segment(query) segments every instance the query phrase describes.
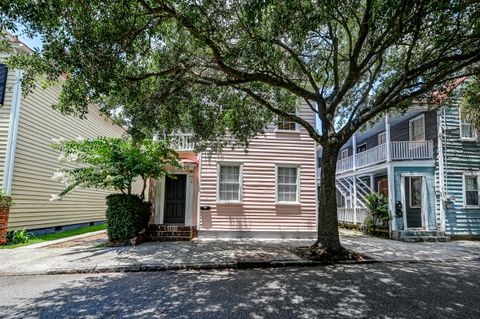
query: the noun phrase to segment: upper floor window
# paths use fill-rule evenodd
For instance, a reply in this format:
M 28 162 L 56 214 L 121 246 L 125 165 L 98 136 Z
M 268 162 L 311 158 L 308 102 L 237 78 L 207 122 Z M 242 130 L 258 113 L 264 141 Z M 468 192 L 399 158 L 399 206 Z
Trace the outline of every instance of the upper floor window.
M 277 130 L 286 131 L 293 131 L 297 130 L 297 123 L 295 122 L 280 116 L 278 116 L 277 121 Z M 295 105 L 293 105 L 289 111 L 288 113 L 294 115 L 298 115 L 297 109 Z
M 8 69 L 6 65 L 2 64 L 0 64 L 0 105 L 3 105 L 4 103 L 5 93 L 7 85 L 7 79 Z
M 480 189 L 479 185 L 480 183 L 479 181 L 480 177 L 477 175 L 464 175 L 464 202 L 465 206 L 469 206 L 478 207 L 480 202 L 479 198 L 480 196 Z
M 367 143 L 363 143 L 363 144 L 358 145 L 356 151 L 358 152 L 356 153 L 361 153 L 366 151 L 367 149 Z
M 348 148 L 341 150 L 340 153 L 339 160 L 347 158 L 349 155 Z
M 277 202 L 282 203 L 299 203 L 299 192 L 300 188 L 299 181 L 299 168 L 291 166 L 277 166 Z
M 462 114 L 461 111 L 459 115 L 460 121 L 460 136 L 462 140 L 471 140 L 473 141 L 477 139 L 477 132 L 473 125 L 468 122 Z
M 219 164 L 218 185 L 218 192 L 217 197 L 219 202 L 241 202 L 241 164 Z
M 378 145 L 381 145 L 386 143 L 386 132 L 381 132 L 383 133 L 378 134 Z
M 421 115 L 416 117 L 410 120 L 409 125 L 410 142 L 411 141 L 425 141 L 425 119 L 423 114 Z

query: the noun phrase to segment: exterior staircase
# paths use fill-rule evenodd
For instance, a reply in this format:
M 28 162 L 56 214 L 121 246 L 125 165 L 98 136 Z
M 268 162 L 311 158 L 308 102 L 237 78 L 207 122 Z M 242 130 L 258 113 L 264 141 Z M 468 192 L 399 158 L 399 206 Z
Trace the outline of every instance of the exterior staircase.
M 189 241 L 198 236 L 198 231 L 195 226 L 171 225 L 162 225 L 152 224 L 148 226 L 148 228 L 145 237 L 146 241 L 160 242 L 171 241 Z
M 414 230 L 402 230 L 398 231 L 392 231 L 392 239 L 398 240 L 406 242 L 447 242 L 451 240 L 451 238 L 440 231 Z

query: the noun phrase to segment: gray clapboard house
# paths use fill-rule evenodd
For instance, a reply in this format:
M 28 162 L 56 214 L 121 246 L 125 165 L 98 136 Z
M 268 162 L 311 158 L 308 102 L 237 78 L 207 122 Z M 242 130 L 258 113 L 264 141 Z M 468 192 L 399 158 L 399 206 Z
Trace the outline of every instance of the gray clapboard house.
M 353 224 L 362 224 L 368 213 L 365 196 L 372 192 L 381 193 L 388 197 L 389 209 L 391 214 L 390 233 L 392 238 L 404 240 L 445 240 L 449 237 L 480 237 L 480 146 L 479 135 L 470 124 L 462 120 L 458 104 L 459 96 L 442 100 L 439 105 L 414 105 L 405 114 L 385 117 L 364 131 L 356 133 L 340 150 L 336 175 L 338 218 L 340 223 Z

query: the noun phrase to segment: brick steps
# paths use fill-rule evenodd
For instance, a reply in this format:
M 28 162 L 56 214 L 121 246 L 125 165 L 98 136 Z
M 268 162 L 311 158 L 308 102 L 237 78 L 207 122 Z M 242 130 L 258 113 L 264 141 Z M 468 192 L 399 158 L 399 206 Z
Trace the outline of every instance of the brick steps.
M 198 232 L 195 226 L 184 226 L 162 225 L 149 225 L 146 235 L 146 240 L 149 241 L 163 242 L 166 241 L 188 241 L 198 236 Z

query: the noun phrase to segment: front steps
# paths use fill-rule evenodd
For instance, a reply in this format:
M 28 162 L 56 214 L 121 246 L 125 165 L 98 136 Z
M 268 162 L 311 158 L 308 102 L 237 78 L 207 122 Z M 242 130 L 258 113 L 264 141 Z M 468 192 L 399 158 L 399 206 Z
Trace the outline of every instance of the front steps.
M 451 240 L 451 238 L 440 231 L 415 230 L 402 230 L 398 231 L 392 231 L 392 239 L 398 240 L 406 242 L 447 242 Z
M 146 234 L 146 241 L 160 242 L 171 241 L 189 241 L 198 236 L 198 229 L 194 226 L 187 226 L 165 225 L 160 225 L 152 224 L 148 226 Z

